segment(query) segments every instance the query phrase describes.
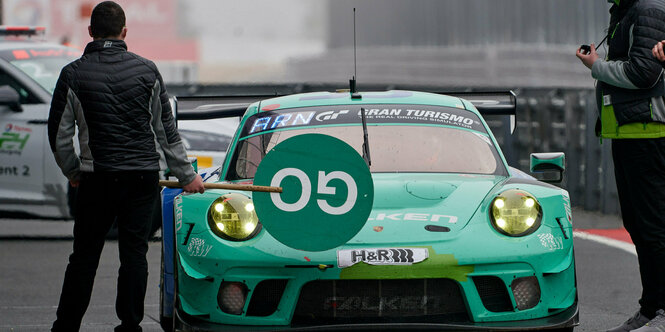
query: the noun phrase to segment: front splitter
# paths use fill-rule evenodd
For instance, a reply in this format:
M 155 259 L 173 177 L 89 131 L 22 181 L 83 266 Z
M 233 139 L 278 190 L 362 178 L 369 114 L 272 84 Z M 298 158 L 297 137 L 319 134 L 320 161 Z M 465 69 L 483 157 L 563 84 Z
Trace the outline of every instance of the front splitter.
M 567 328 L 579 325 L 579 309 L 576 301 L 571 307 L 555 315 L 542 318 L 519 321 L 461 324 L 423 323 L 410 323 L 348 324 L 293 326 L 261 326 L 223 325 L 210 323 L 178 311 L 174 311 L 178 323 L 175 331 L 191 332 L 246 331 L 507 331 L 536 331 Z

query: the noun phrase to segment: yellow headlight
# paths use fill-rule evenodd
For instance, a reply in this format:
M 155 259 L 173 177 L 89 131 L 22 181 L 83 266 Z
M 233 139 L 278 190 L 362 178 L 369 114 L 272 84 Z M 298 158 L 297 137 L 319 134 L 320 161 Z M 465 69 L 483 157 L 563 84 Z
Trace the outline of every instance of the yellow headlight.
M 256 235 L 260 229 L 260 224 L 251 199 L 241 194 L 232 193 L 221 196 L 212 203 L 209 209 L 208 216 L 209 225 L 215 234 L 225 239 L 236 241 L 242 241 L 247 240 Z
M 500 232 L 506 235 L 513 236 L 522 236 L 530 234 L 539 228 L 542 216 L 540 205 L 536 199 L 529 193 L 525 191 L 517 189 L 510 189 L 501 193 L 495 198 L 490 206 L 490 218 L 494 227 Z

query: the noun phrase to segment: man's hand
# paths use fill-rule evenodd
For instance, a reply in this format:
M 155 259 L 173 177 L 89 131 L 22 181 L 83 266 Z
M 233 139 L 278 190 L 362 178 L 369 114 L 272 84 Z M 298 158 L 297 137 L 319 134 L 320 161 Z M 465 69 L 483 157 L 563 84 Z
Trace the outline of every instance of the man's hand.
M 588 54 L 582 53 L 582 49 L 580 47 L 577 51 L 576 55 L 582 62 L 587 68 L 591 69 L 595 61 L 599 59 L 599 55 L 597 54 L 596 49 L 594 44 L 590 45 L 591 50 Z
M 196 193 L 196 192 L 200 193 L 204 193 L 205 190 L 201 176 L 197 174 L 193 181 L 192 181 L 188 184 L 182 187 L 185 192 L 192 193 Z
M 76 179 L 78 180 L 70 180 L 72 179 L 69 180 L 71 187 L 78 187 L 80 182 L 80 180 Z
M 663 49 L 665 45 L 665 40 L 664 40 L 655 44 L 655 45 L 652 50 L 652 54 L 660 61 L 662 62 L 665 61 L 665 53 Z

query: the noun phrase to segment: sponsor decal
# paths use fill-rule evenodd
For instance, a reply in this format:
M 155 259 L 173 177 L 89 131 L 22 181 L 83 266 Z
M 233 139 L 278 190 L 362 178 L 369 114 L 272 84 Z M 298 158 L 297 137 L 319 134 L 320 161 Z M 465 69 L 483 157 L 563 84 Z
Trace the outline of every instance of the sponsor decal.
M 9 123 L 5 126 L 4 132 L 23 132 L 32 133 L 32 128 L 27 127 L 23 127 Z
M 432 111 L 419 109 L 407 109 L 405 115 L 398 115 L 396 119 L 409 120 L 414 120 L 429 119 L 430 121 L 447 125 L 451 125 L 463 127 L 470 129 L 472 129 L 472 125 L 480 123 L 468 117 L 447 112 Z
M 23 165 L 19 166 L 0 166 L 0 176 L 30 176 L 30 169 L 28 165 Z
M 375 232 L 379 232 L 383 231 L 384 227 L 382 226 L 374 226 L 373 229 Z
M 567 191 L 566 190 L 562 190 L 562 196 L 564 203 L 564 208 L 566 213 L 567 219 L 570 222 L 571 226 L 573 222 L 572 220 L 572 216 L 571 203 L 569 195 Z
M 23 127 L 19 126 L 9 123 L 5 127 L 0 137 L 0 153 L 12 155 L 13 154 L 21 155 L 24 148 L 32 133 L 32 129 L 27 127 Z
M 342 110 L 338 111 L 328 111 L 319 113 L 316 117 L 316 121 L 322 122 L 324 121 L 337 119 L 338 116 L 341 115 L 349 113 L 349 110 Z
M 445 304 L 443 296 L 414 296 L 383 296 L 379 297 L 367 296 L 339 296 L 327 297 L 323 303 L 323 310 L 329 310 L 334 309 L 340 311 L 406 311 L 411 312 L 425 310 L 428 308 L 436 308 Z
M 268 185 L 274 187 L 282 187 L 282 193 L 267 193 L 255 192 L 252 197 L 256 208 L 256 213 L 264 228 L 278 241 L 292 248 L 310 251 L 322 251 L 338 247 L 352 238 L 364 227 L 371 212 L 374 190 L 369 168 L 358 152 L 346 143 L 331 136 L 319 134 L 305 134 L 288 138 L 274 147 L 261 161 L 254 178 L 254 185 Z
M 288 113 L 272 114 L 254 119 L 251 126 L 248 134 L 252 134 L 277 128 L 298 126 L 311 124 L 310 123 L 316 112 L 292 112 Z
M 388 108 L 384 105 L 354 105 L 352 109 L 349 105 L 341 105 L 337 106 L 321 106 L 309 107 L 305 110 L 294 111 L 289 109 L 273 110 L 261 109 L 265 112 L 258 113 L 249 118 L 240 135 L 242 137 L 270 130 L 319 125 L 348 124 L 360 125 L 361 121 L 361 108 L 365 110 L 366 120 L 371 123 L 440 125 L 464 128 L 487 134 L 485 129 L 477 115 L 467 110 L 448 107 L 421 105 L 392 105 Z
M 212 248 L 212 245 L 207 245 L 204 239 L 198 238 L 192 238 L 189 243 L 187 249 L 187 251 L 191 257 L 206 257 L 209 252 Z
M 362 262 L 372 265 L 410 265 L 424 261 L 428 258 L 428 252 L 427 248 L 373 248 L 371 249 L 359 249 L 341 250 L 337 252 L 338 267 L 342 268 L 349 267 L 357 263 Z
M 390 214 L 382 213 L 378 213 L 377 215 L 367 219 L 372 220 L 381 221 L 385 220 L 404 221 L 425 221 L 438 222 L 446 219 L 449 223 L 457 223 L 459 217 L 453 216 L 436 214 L 418 213 L 396 213 Z
M 398 122 L 414 123 L 412 122 L 431 123 L 463 127 L 469 129 L 476 129 L 480 122 L 464 115 L 460 114 L 456 114 L 452 111 L 444 111 L 419 108 L 393 108 L 389 109 L 385 108 L 365 108 L 367 120 L 380 120 L 384 122 L 387 120 L 395 120 Z M 357 116 L 360 118 L 361 114 L 359 110 Z M 466 112 L 469 116 L 474 113 Z
M 80 56 L 80 53 L 70 49 L 17 49 L 9 51 L 0 52 L 0 56 L 5 55 L 3 56 L 8 57 L 11 53 L 11 57 L 16 60 L 24 60 L 41 57 L 75 57 Z
M 551 251 L 562 249 L 564 248 L 563 241 L 560 237 L 555 237 L 553 234 L 549 233 L 545 233 L 543 234 L 539 234 L 538 237 L 540 240 L 542 245 L 546 248 Z
M 603 104 L 604 106 L 608 106 L 612 104 L 611 97 L 611 95 L 603 95 Z
M 15 59 L 19 60 L 28 59 L 30 58 L 30 56 L 26 50 L 13 50 L 12 52 L 15 58 Z
M 72 56 L 76 56 L 81 55 L 76 52 L 70 50 L 54 49 L 32 49 L 30 50 L 29 51 L 31 56 L 34 57 L 55 57 Z
M 178 231 L 182 228 L 182 197 L 179 195 L 174 198 L 175 226 L 175 230 Z
M 459 265 L 458 261 L 453 254 L 448 254 L 436 253 L 430 245 L 426 247 L 419 247 L 416 249 L 424 249 L 428 250 L 427 259 L 417 264 L 407 265 L 380 265 L 358 264 L 341 269 L 340 275 L 340 279 L 367 279 L 384 278 L 389 275 L 393 278 L 401 279 L 424 278 L 446 278 L 455 280 L 460 282 L 469 281 L 467 275 L 474 272 L 474 265 Z

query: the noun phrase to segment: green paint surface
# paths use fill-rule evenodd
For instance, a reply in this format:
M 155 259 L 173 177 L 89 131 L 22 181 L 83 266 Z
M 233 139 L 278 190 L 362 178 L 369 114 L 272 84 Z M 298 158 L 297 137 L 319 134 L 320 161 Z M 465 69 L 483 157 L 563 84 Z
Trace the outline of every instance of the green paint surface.
M 461 282 L 467 281 L 467 274 L 471 273 L 475 270 L 473 265 L 460 266 L 455 258 L 453 254 L 436 254 L 432 247 L 428 246 L 429 257 L 425 261 L 411 265 L 371 265 L 361 262 L 347 268 L 342 269 L 340 275 L 340 279 L 388 279 L 433 278 L 446 278 L 455 280 Z
M 266 230 L 280 242 L 292 248 L 310 251 L 323 251 L 343 245 L 357 234 L 365 224 L 372 209 L 374 193 L 372 178 L 368 167 L 363 159 L 353 148 L 343 141 L 334 137 L 320 134 L 306 134 L 290 138 L 278 144 L 262 160 L 255 175 L 254 184 L 264 186 L 278 186 L 284 188 L 282 193 L 254 192 L 253 199 L 257 214 Z

